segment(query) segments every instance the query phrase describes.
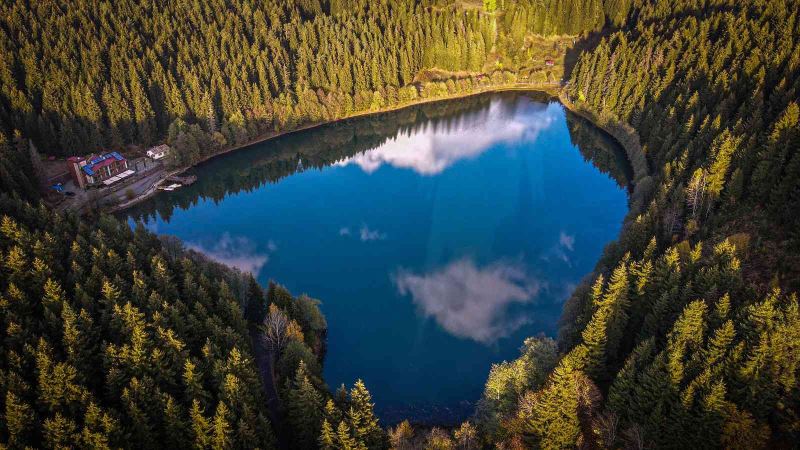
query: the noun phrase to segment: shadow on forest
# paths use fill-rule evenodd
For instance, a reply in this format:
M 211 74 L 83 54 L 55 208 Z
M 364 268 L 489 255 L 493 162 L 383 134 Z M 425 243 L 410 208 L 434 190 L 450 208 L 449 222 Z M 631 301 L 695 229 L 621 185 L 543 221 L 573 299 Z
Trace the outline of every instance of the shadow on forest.
M 34 112 L 41 108 L 36 107 L 28 111 L 16 110 L 6 112 L 0 103 L 0 117 L 8 118 L 0 124 L 0 131 L 4 131 L 11 135 L 13 130 L 20 130 L 23 136 L 30 137 L 41 154 L 67 157 L 75 155 L 85 155 L 95 152 L 139 148 L 143 149 L 163 142 L 173 122 L 179 119 L 186 124 L 183 131 L 195 128 L 194 138 L 198 140 L 199 157 L 208 156 L 203 153 L 213 148 L 210 134 L 197 124 L 206 124 L 210 119 L 193 114 L 176 115 L 166 110 L 168 102 L 164 88 L 158 82 L 151 82 L 146 92 L 150 105 L 161 105 L 159 109 L 143 119 L 104 119 L 100 111 L 101 106 L 95 103 L 86 106 L 85 111 L 97 111 L 97 117 L 82 115 L 66 115 L 52 111 Z M 239 145 L 249 141 L 251 136 L 259 136 L 275 131 L 275 125 L 272 118 L 263 117 L 263 111 L 248 110 L 245 124 L 238 130 L 226 132 L 223 120 L 215 119 L 215 128 L 221 131 L 229 141 L 227 145 Z M 222 105 L 221 94 L 217 93 L 211 100 L 213 105 Z M 215 106 L 214 112 L 217 119 L 222 115 Z M 232 139 L 237 132 L 239 139 Z M 279 108 L 278 104 L 273 104 L 272 108 Z M 137 142 L 141 145 L 125 144 Z
M 640 29 L 646 29 L 656 22 L 667 23 L 680 23 L 679 20 L 689 17 L 702 17 L 707 15 L 711 12 L 715 13 L 726 12 L 736 13 L 737 8 L 728 6 L 707 6 L 702 9 L 693 9 L 691 8 L 680 11 L 671 11 L 662 17 L 652 18 L 639 22 L 636 18 L 632 16 L 628 18 L 628 23 L 637 23 L 640 25 L 635 28 L 625 27 L 616 27 L 609 23 L 600 30 L 590 32 L 576 41 L 575 45 L 567 49 L 564 60 L 564 79 L 569 80 L 573 70 L 580 56 L 583 51 L 591 51 L 598 45 L 601 40 L 625 28 L 629 32 L 628 39 L 630 42 L 637 36 Z
M 604 28 L 603 30 L 591 32 L 577 40 L 574 45 L 566 50 L 564 60 L 564 74 L 563 78 L 568 81 L 571 77 L 572 72 L 582 52 L 592 50 L 601 40 L 603 38 L 611 34 L 614 31 Z

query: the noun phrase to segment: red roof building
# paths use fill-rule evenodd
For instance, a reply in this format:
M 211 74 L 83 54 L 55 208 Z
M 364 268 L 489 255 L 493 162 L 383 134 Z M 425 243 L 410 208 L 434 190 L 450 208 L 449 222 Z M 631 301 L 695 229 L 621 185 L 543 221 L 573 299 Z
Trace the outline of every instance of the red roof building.
M 127 160 L 117 152 L 112 152 L 99 155 L 91 155 L 87 157 L 82 157 L 74 156 L 67 159 L 70 170 L 73 179 L 79 187 L 84 188 L 88 186 L 101 184 L 108 185 L 134 174 L 134 170 L 129 170 Z

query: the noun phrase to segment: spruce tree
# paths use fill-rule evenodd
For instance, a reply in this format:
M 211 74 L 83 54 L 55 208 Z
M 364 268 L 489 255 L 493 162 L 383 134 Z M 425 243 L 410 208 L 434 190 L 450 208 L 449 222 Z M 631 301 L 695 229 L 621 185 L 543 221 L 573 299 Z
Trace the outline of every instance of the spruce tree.
M 287 405 L 287 419 L 293 431 L 293 443 L 298 448 L 311 448 L 316 444 L 320 435 L 322 404 L 320 395 L 310 380 L 304 362 L 300 361 L 293 379 L 287 381 L 286 401 Z

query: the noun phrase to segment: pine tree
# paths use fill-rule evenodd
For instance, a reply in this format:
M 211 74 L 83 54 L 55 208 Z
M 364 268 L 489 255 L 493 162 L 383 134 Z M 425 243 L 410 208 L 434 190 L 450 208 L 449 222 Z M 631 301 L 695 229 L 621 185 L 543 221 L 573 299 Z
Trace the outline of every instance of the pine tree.
M 311 382 L 307 373 L 305 364 L 302 360 L 297 368 L 293 380 L 287 380 L 287 419 L 293 431 L 295 445 L 299 448 L 309 448 L 315 445 L 320 434 L 322 405 L 320 395 Z
M 30 405 L 18 398 L 11 390 L 6 391 L 4 420 L 8 434 L 8 443 L 19 448 L 25 447 L 30 441 L 30 434 L 34 428 L 34 417 L 33 410 Z
M 336 448 L 335 445 L 336 436 L 332 427 L 327 418 L 323 420 L 320 435 L 318 441 L 318 445 L 320 449 L 325 450 L 332 450 Z
M 187 435 L 188 428 L 183 416 L 184 413 L 173 397 L 166 394 L 165 408 L 163 413 L 166 433 L 166 444 L 174 448 L 180 448 L 190 445 Z
M 737 142 L 726 129 L 717 139 L 712 149 L 713 161 L 708 172 L 708 181 L 707 190 L 709 194 L 715 198 L 719 196 L 724 187 L 731 158 L 736 148 Z
M 601 298 L 603 279 L 599 277 L 594 286 L 592 297 L 597 305 L 596 310 L 583 332 L 582 336 L 587 352 L 586 371 L 593 376 L 600 377 L 606 376 L 607 365 L 609 361 L 616 357 L 619 346 L 622 340 L 625 327 L 627 323 L 628 293 L 629 287 L 626 263 L 622 262 L 614 271 L 607 288 Z
M 668 353 L 669 357 L 668 364 L 671 377 L 673 382 L 677 385 L 684 379 L 686 367 L 686 363 L 685 358 L 690 355 L 693 351 L 699 351 L 704 338 L 706 328 L 705 317 L 707 307 L 704 301 L 698 300 L 687 305 L 683 312 L 676 322 L 672 330 L 668 336 Z
M 637 346 L 626 360 L 624 365 L 617 374 L 608 392 L 607 404 L 609 409 L 617 414 L 624 419 L 636 420 L 636 416 L 630 416 L 629 413 L 631 406 L 635 402 L 634 393 L 637 386 L 639 377 L 641 372 L 647 365 L 651 361 L 655 347 L 655 341 L 651 338 L 641 343 Z
M 219 402 L 216 409 L 212 424 L 212 437 L 211 446 L 215 449 L 227 449 L 232 447 L 231 436 L 232 431 L 228 420 L 229 410 L 223 402 Z
M 267 313 L 267 307 L 264 294 L 261 288 L 252 276 L 248 276 L 248 298 L 246 306 L 245 316 L 250 323 L 257 324 L 262 324 Z
M 81 431 L 80 442 L 82 446 L 89 448 L 105 448 L 109 447 L 111 442 L 118 439 L 119 426 L 117 421 L 112 418 L 98 406 L 94 403 L 90 403 L 86 410 L 83 421 L 84 425 Z
M 74 421 L 64 416 L 60 413 L 56 413 L 53 417 L 45 420 L 43 426 L 43 434 L 47 446 L 53 448 L 66 448 L 77 442 L 78 438 L 76 431 L 77 426 Z
M 565 448 L 574 445 L 581 431 L 578 413 L 579 400 L 577 394 L 577 381 L 582 375 L 580 370 L 586 359 L 586 351 L 585 347 L 578 346 L 565 356 L 554 370 L 544 388 L 536 392 L 528 391 L 520 400 L 518 415 L 522 423 L 522 430 L 524 434 L 532 437 L 532 444 L 547 448 Z
M 609 309 L 609 319 L 607 327 L 608 341 L 607 351 L 610 358 L 616 358 L 618 350 L 622 340 L 624 331 L 627 324 L 628 316 L 627 311 L 629 307 L 629 285 L 627 269 L 627 265 L 623 261 L 614 271 L 611 278 L 603 300 L 603 305 L 607 305 Z
M 362 442 L 369 448 L 374 448 L 380 445 L 383 440 L 383 432 L 378 424 L 378 420 L 375 416 L 373 410 L 374 405 L 371 401 L 371 396 L 362 380 L 357 380 L 350 392 L 350 403 L 351 411 L 355 412 L 350 414 L 350 424 L 352 427 L 354 435 L 357 441 Z
M 345 421 L 341 421 L 337 427 L 336 436 L 336 448 L 343 450 L 359 450 L 367 447 L 357 444 L 353 437 L 352 438 L 350 429 Z
M 195 399 L 192 403 L 190 414 L 192 425 L 192 429 L 194 437 L 194 447 L 199 448 L 209 448 L 213 441 L 211 425 L 204 415 L 199 401 Z

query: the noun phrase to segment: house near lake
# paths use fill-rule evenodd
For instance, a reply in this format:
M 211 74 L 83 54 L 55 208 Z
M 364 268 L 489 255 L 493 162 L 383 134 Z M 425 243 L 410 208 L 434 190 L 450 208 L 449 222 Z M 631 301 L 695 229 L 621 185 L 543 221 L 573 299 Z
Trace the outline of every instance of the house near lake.
M 169 146 L 165 144 L 162 144 L 157 146 L 151 147 L 146 153 L 148 157 L 154 160 L 159 160 L 165 157 L 169 154 L 170 150 Z
M 98 155 L 93 154 L 87 157 L 75 156 L 68 158 L 67 162 L 72 178 L 79 187 L 84 189 L 89 186 L 108 186 L 117 182 L 134 174 L 136 172 L 128 168 L 128 160 L 116 151 Z

